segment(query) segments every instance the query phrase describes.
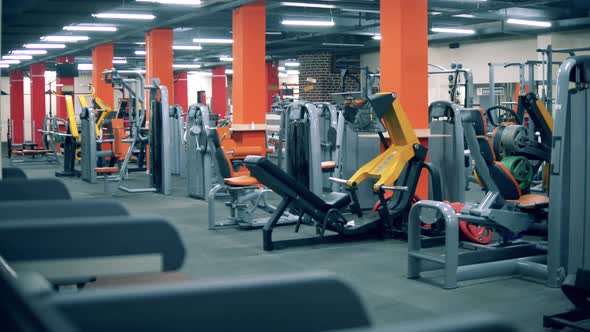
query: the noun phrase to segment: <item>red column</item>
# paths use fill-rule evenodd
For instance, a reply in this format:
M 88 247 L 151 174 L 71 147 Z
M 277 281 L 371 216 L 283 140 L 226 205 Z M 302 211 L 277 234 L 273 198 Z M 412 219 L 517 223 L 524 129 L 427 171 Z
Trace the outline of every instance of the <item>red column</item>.
M 381 78 L 381 92 L 394 92 L 398 95 L 406 113 L 414 129 L 423 129 L 428 128 L 428 91 L 424 87 L 428 87 L 428 29 L 427 0 L 380 0 L 380 15 L 389 19 L 381 20 L 381 41 L 380 56 Z M 418 194 L 422 197 L 427 197 L 428 190 L 427 179 L 423 174 L 418 189 Z M 427 144 L 427 137 L 418 137 L 423 145 Z
M 233 10 L 232 22 L 233 40 L 233 60 L 232 99 L 233 106 L 232 123 L 234 139 L 239 146 L 265 146 L 266 142 L 265 126 L 267 107 L 267 96 L 268 86 L 265 73 L 266 69 L 265 65 L 266 59 L 266 9 L 264 0 L 259 0 Z
M 74 77 L 58 77 L 56 80 L 56 86 L 57 84 L 56 91 L 57 95 L 61 95 L 63 86 L 70 86 L 72 91 L 75 91 L 74 84 Z M 67 112 L 65 99 L 62 97 L 56 97 L 56 112 L 55 116 L 59 118 L 67 119 Z M 56 61 L 57 64 L 66 63 L 74 63 L 74 56 L 63 56 L 57 58 Z
M 114 102 L 114 92 L 112 84 L 106 83 L 104 82 L 104 78 L 102 72 L 105 70 L 109 70 L 113 68 L 113 60 L 114 52 L 113 43 L 106 43 L 97 46 L 92 49 L 92 62 L 93 66 L 92 75 L 92 81 L 95 91 L 95 95 L 104 101 L 109 106 L 113 108 L 115 107 Z
M 225 73 L 226 66 L 218 66 L 212 68 L 212 87 L 211 106 L 213 114 L 218 114 L 222 118 L 226 117 L 227 109 L 227 77 Z
M 42 134 L 38 130 L 42 128 L 43 123 L 46 113 L 45 90 L 45 63 L 37 63 L 30 66 L 30 96 L 31 100 L 30 104 L 32 127 L 33 132 L 31 136 L 35 138 L 35 142 L 41 146 L 42 138 Z
M 266 108 L 266 112 L 270 112 L 273 101 L 273 96 L 279 93 L 279 78 L 278 76 L 279 72 L 278 68 L 279 66 L 278 61 L 266 62 L 266 75 L 268 86 L 267 94 L 268 100 Z
M 13 143 L 20 144 L 24 142 L 24 93 L 23 80 L 24 76 L 22 70 L 11 70 L 9 74 L 10 86 L 10 118 L 12 121 L 13 136 L 12 137 Z
M 184 113 L 188 111 L 188 87 L 187 72 L 180 72 L 175 74 L 174 85 L 174 103 L 180 105 L 183 109 Z
M 146 33 L 146 85 L 151 85 L 152 78 L 159 78 L 161 86 L 162 85 L 167 87 L 169 96 L 169 103 L 171 106 L 174 102 L 174 88 L 173 65 L 173 52 L 172 48 L 173 44 L 173 30 L 168 28 L 166 29 L 155 29 Z

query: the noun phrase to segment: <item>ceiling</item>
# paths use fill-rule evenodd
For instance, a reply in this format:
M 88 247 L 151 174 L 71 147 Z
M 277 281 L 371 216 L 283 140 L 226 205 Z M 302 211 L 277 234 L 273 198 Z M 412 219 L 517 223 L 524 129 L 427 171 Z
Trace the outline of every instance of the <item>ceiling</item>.
M 53 35 L 83 34 L 91 38 L 87 41 L 69 43 L 65 49 L 49 50 L 48 54 L 34 57 L 34 62 L 43 61 L 51 63 L 56 56 L 68 54 L 75 56 L 79 63 L 90 63 L 91 47 L 113 40 L 115 44 L 115 57 L 125 57 L 127 64 L 116 65 L 122 69 L 141 68 L 144 64 L 144 57 L 136 55 L 134 51 L 143 50 L 145 31 L 161 27 L 174 27 L 174 45 L 194 45 L 192 38 L 231 38 L 231 10 L 253 0 L 203 0 L 200 6 L 167 5 L 131 0 L 4 0 L 2 11 L 2 54 L 6 55 L 11 50 L 22 49 L 23 44 L 39 42 L 40 36 Z M 310 5 L 321 5 L 325 8 L 284 6 L 283 1 L 267 0 L 267 32 L 267 55 L 276 59 L 296 58 L 302 52 L 325 50 L 345 54 L 356 54 L 378 49 L 379 41 L 372 38 L 379 33 L 379 0 L 342 1 L 338 0 L 302 1 Z M 472 35 L 463 35 L 429 32 L 429 43 L 446 43 L 471 39 L 480 39 L 519 35 L 535 34 L 541 31 L 555 31 L 590 27 L 590 0 L 428 0 L 429 27 L 462 28 L 474 29 L 476 33 Z M 175 63 L 187 63 L 200 64 L 205 68 L 222 63 L 231 64 L 219 60 L 220 55 L 231 56 L 231 45 L 202 44 L 203 50 L 174 50 Z M 157 18 L 149 21 L 95 19 L 91 14 L 104 12 L 153 14 Z M 64 25 L 91 24 L 115 25 L 119 29 L 115 32 L 86 32 L 68 33 L 62 30 Z M 298 19 L 333 20 L 336 24 L 332 27 L 303 27 L 282 25 L 281 21 L 286 18 Z M 549 21 L 553 24 L 550 28 L 535 28 L 504 23 L 509 18 Z M 27 67 L 31 62 L 26 60 L 9 68 Z

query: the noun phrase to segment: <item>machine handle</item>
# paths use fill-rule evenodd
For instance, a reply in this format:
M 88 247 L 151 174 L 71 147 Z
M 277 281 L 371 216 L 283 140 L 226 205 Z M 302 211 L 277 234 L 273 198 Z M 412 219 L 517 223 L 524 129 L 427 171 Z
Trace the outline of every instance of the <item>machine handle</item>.
M 329 180 L 336 183 L 343 184 L 345 184 L 349 181 L 347 180 L 333 177 L 329 177 Z
M 390 186 L 382 185 L 380 188 L 384 190 L 402 191 L 407 191 L 408 189 L 408 187 L 406 186 Z

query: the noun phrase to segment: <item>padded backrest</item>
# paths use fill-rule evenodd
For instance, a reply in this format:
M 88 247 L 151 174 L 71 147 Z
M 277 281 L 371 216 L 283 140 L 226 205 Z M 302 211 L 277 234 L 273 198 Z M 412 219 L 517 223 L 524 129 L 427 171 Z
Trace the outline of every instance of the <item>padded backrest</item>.
M 484 115 L 481 109 L 466 109 L 461 112 L 462 114 L 464 124 L 466 121 L 470 122 L 473 126 L 475 130 L 477 136 L 486 135 L 487 131 L 487 123 L 484 117 Z
M 329 206 L 319 197 L 267 159 L 260 156 L 249 156 L 244 159 L 244 163 L 250 171 L 251 176 L 255 177 L 258 181 L 278 194 L 283 197 L 289 197 L 296 200 L 303 199 L 315 208 L 325 212 L 329 209 Z
M 8 179 L 0 181 L 0 201 L 12 201 L 35 200 L 46 200 L 67 199 L 71 199 L 69 192 L 64 183 L 57 179 L 50 179 Z
M 231 174 L 231 170 L 227 159 L 224 151 L 221 147 L 221 143 L 220 141 L 218 132 L 216 128 L 210 128 L 207 133 L 208 139 L 211 143 L 214 149 L 214 156 L 216 165 L 220 175 L 223 179 L 232 177 Z
M 53 308 L 48 305 L 43 303 L 24 294 L 22 290 L 17 286 L 17 282 L 7 269 L 0 267 L 0 300 L 0 325 L 3 331 L 54 332 L 73 332 L 75 331 L 65 319 Z
M 13 167 L 6 167 L 2 168 L 2 179 L 6 180 L 7 179 L 26 179 L 27 177 L 23 170 L 19 168 Z
M 129 215 L 127 209 L 119 202 L 112 200 L 42 200 L 38 201 L 12 201 L 0 202 L 0 221 L 21 219 L 60 218 L 69 218 L 92 217 Z
M 160 254 L 162 259 L 162 270 L 178 270 L 183 264 L 185 253 L 185 248 L 176 229 L 163 218 L 154 216 L 135 217 L 123 216 L 66 218 L 48 218 L 7 220 L 0 222 L 0 253 L 8 262 L 33 261 L 49 261 L 59 259 L 93 258 L 153 254 Z
M 478 136 L 477 139 L 480 148 L 480 152 L 484 159 L 488 165 L 493 165 L 496 160 L 496 156 L 493 149 L 491 142 L 489 138 L 485 136 Z
M 506 167 L 500 162 L 496 162 L 489 167 L 491 177 L 498 187 L 501 195 L 504 199 L 515 200 L 519 198 L 522 194 L 521 188 L 518 183 L 514 177 Z
M 110 289 L 80 292 L 75 294 L 60 293 L 48 299 L 48 303 L 55 307 L 77 327 L 84 332 L 123 331 L 167 331 L 184 332 L 203 331 L 310 332 L 319 332 L 363 327 L 371 325 L 368 316 L 358 296 L 347 284 L 330 274 L 322 273 L 306 273 L 286 276 L 261 276 L 230 281 L 195 282 L 153 286 Z

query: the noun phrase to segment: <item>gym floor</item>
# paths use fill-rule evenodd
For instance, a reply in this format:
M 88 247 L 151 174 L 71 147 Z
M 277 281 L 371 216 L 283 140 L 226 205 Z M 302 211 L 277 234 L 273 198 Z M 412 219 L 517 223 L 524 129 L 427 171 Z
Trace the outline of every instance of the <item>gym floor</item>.
M 178 229 L 188 252 L 182 272 L 195 280 L 201 280 L 287 273 L 308 270 L 326 270 L 336 274 L 351 284 L 361 296 L 373 322 L 377 325 L 449 315 L 468 315 L 474 312 L 487 312 L 501 316 L 511 321 L 524 331 L 542 331 L 542 314 L 559 313 L 570 306 L 559 289 L 547 288 L 542 284 L 513 277 L 493 278 L 461 283 L 460 288 L 445 291 L 433 282 L 442 280 L 434 275 L 432 279 L 411 280 L 405 279 L 407 246 L 405 242 L 396 240 L 377 240 L 288 248 L 271 252 L 263 252 L 261 230 L 242 230 L 228 228 L 212 231 L 207 229 L 207 202 L 186 197 L 185 180 L 173 177 L 174 183 L 172 196 L 149 193 L 130 194 L 119 191 L 114 198 L 123 203 L 132 214 L 157 214 L 166 218 Z M 92 185 L 75 178 L 63 178 L 75 199 L 89 199 L 106 198 L 102 183 Z M 57 167 L 45 164 L 14 164 L 24 169 L 30 178 L 52 177 Z M 127 184 L 131 187 L 145 186 L 148 180 L 147 175 L 134 173 Z M 293 237 L 293 225 L 275 229 L 275 238 Z M 216 208 L 218 218 L 226 216 L 228 212 L 222 200 L 218 200 Z M 472 189 L 467 196 L 477 195 L 477 189 Z M 5 159 L 4 165 L 10 165 L 9 161 Z

